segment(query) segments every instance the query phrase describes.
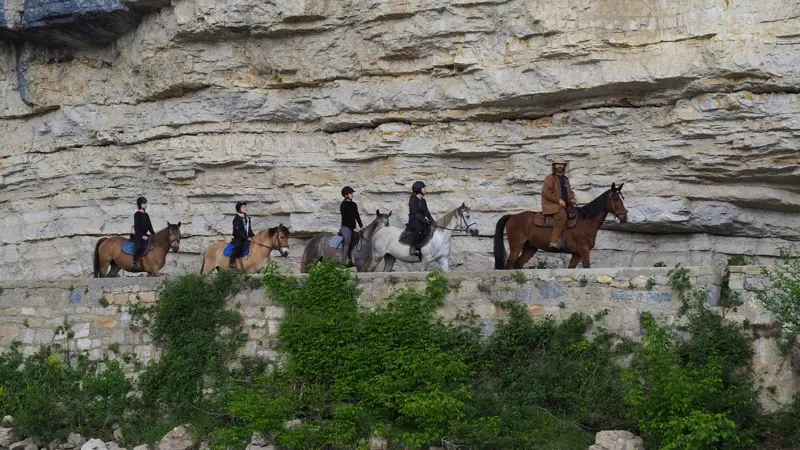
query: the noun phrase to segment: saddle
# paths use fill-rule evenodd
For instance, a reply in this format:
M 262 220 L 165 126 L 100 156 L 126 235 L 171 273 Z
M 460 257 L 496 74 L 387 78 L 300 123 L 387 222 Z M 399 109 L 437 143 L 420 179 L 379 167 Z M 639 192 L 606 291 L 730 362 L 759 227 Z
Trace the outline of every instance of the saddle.
M 131 237 L 125 241 L 122 246 L 121 250 L 123 254 L 129 255 L 133 255 L 135 251 L 135 245 L 132 237 Z M 152 239 L 148 239 L 145 243 L 145 248 L 140 256 L 146 255 L 149 251 L 152 244 Z
M 248 255 L 250 250 L 251 245 L 251 241 L 247 240 L 245 243 L 240 254 L 239 258 L 242 258 Z M 234 247 L 234 245 L 232 242 L 227 245 L 223 251 L 223 256 L 230 257 Z
M 336 235 L 335 235 L 330 239 L 329 244 L 331 248 L 339 248 L 343 246 L 344 239 L 340 232 Z M 350 245 L 350 249 L 352 249 L 360 242 L 361 238 L 361 233 L 353 232 L 352 235 Z
M 413 230 L 407 225 L 405 229 L 401 234 L 399 238 L 399 243 L 409 246 L 416 245 L 417 233 Z M 420 248 L 425 246 L 431 239 L 434 233 L 434 226 L 429 226 L 426 233 L 423 237 L 421 242 L 418 245 Z
M 535 212 L 533 220 L 534 225 L 538 227 L 550 228 L 554 227 L 554 215 L 545 215 L 540 212 Z M 567 208 L 567 214 L 568 218 L 566 226 L 567 229 L 571 229 L 575 227 L 577 223 L 578 215 L 578 208 L 571 206 Z

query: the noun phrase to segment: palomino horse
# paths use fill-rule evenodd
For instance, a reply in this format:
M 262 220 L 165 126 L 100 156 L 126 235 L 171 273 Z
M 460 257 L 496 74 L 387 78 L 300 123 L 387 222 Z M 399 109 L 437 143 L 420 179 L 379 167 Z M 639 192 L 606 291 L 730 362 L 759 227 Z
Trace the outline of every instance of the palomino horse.
M 422 261 L 416 256 L 409 255 L 409 246 L 401 243 L 400 239 L 403 229 L 392 227 L 387 227 L 379 230 L 373 235 L 372 244 L 372 263 L 369 271 L 374 271 L 380 261 L 384 260 L 384 271 L 392 271 L 394 262 L 398 259 L 407 263 L 423 263 L 423 271 L 427 271 L 430 263 L 437 262 L 445 272 L 449 272 L 450 243 L 453 231 L 469 232 L 472 236 L 476 236 L 478 231 L 470 221 L 470 208 L 463 203 L 462 205 L 446 214 L 433 225 L 434 230 L 431 239 L 421 249 Z
M 575 268 L 580 260 L 584 268 L 590 268 L 590 251 L 594 246 L 597 233 L 602 226 L 609 212 L 616 216 L 622 224 L 627 222 L 627 211 L 624 205 L 621 191 L 624 183 L 617 188 L 614 183 L 611 188 L 585 206 L 578 209 L 578 217 L 573 228 L 571 222 L 568 226 L 572 227 L 564 231 L 567 245 L 565 249 L 555 249 L 548 247 L 552 228 L 534 225 L 534 218 L 537 213 L 527 211 L 517 214 L 503 216 L 497 223 L 494 242 L 495 269 L 520 269 L 540 250 L 551 252 L 573 254 L 568 267 Z M 503 239 L 504 229 L 507 235 L 510 249 L 507 261 Z
M 122 247 L 127 239 L 119 236 L 99 238 L 94 253 L 94 277 L 116 277 L 121 269 L 130 272 L 148 272 L 149 276 L 160 276 L 160 270 L 164 267 L 166 260 L 166 254 L 171 250 L 176 253 L 179 249 L 181 236 L 180 227 L 181 223 L 173 224 L 167 223 L 167 227 L 149 237 L 151 244 L 148 252 L 140 258 L 136 271 L 132 269 L 133 256 L 122 253 Z
M 251 240 L 248 256 L 236 259 L 235 268 L 246 273 L 257 273 L 271 261 L 271 251 L 278 249 L 283 257 L 289 256 L 288 241 L 290 233 L 289 229 L 281 224 L 276 227 L 259 231 Z M 224 256 L 224 250 L 230 241 L 218 241 L 209 245 L 204 253 L 203 261 L 201 267 L 201 273 L 205 274 L 221 267 L 227 269 L 230 257 Z
M 306 245 L 302 258 L 300 268 L 301 273 L 307 273 L 310 264 L 328 257 L 335 264 L 339 264 L 344 262 L 341 248 L 332 248 L 330 244 L 331 239 L 334 237 L 334 233 L 325 232 L 314 235 Z M 375 232 L 380 229 L 389 226 L 389 219 L 391 215 L 391 211 L 387 214 L 382 214 L 377 209 L 375 220 L 371 223 L 361 230 L 361 238 L 352 249 L 351 256 L 357 271 L 362 272 L 367 270 L 371 255 L 372 249 L 371 240 Z

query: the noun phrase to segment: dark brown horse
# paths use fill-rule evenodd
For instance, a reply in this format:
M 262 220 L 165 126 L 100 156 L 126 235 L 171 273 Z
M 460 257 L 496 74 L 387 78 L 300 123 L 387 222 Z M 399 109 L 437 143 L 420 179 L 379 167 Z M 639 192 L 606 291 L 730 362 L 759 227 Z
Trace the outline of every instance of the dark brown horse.
M 495 269 L 520 269 L 540 250 L 551 252 L 573 254 L 568 267 L 575 268 L 580 260 L 584 268 L 590 268 L 590 251 L 595 245 L 595 239 L 609 212 L 616 216 L 622 224 L 627 222 L 627 211 L 624 205 L 621 191 L 624 183 L 617 188 L 614 183 L 611 188 L 585 206 L 578 208 L 577 220 L 570 220 L 565 231 L 566 249 L 554 249 L 549 247 L 550 238 L 552 227 L 538 226 L 533 222 L 538 213 L 527 211 L 517 214 L 503 216 L 497 223 L 494 242 Z M 510 252 L 507 259 L 503 240 L 504 230 L 508 238 Z
M 147 272 L 151 276 L 160 276 L 160 271 L 165 265 L 167 252 L 171 251 L 178 252 L 181 236 L 180 227 L 181 223 L 172 224 L 168 222 L 168 226 L 150 237 L 152 243 L 148 253 L 141 257 L 137 266 L 137 270 L 132 270 L 133 257 L 122 252 L 122 246 L 125 242 L 126 238 L 119 236 L 99 238 L 94 253 L 94 277 L 116 277 L 121 269 L 130 272 Z

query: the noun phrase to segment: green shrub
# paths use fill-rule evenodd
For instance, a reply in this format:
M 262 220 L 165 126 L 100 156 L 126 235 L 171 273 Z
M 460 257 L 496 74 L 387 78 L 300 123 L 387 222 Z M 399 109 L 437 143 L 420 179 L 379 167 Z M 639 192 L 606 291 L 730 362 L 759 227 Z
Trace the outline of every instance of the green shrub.
M 16 419 L 17 425 L 26 436 L 36 436 L 46 441 L 58 438 L 65 438 L 71 431 L 107 439 L 111 439 L 111 425 L 123 421 L 123 415 L 130 405 L 127 395 L 131 392 L 131 385 L 125 377 L 121 365 L 116 361 L 91 361 L 85 353 L 63 355 L 58 346 L 42 346 L 39 351 L 27 358 L 21 354 L 18 342 L 13 344 L 9 352 L 0 355 L 0 412 L 11 415 Z M 64 361 L 63 356 L 71 357 L 71 363 Z

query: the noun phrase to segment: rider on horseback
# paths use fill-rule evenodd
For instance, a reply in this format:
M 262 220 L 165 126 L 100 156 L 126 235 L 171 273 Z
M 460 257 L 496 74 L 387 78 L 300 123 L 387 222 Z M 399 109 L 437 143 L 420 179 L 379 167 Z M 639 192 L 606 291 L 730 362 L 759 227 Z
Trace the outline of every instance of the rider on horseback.
M 414 232 L 415 243 L 409 246 L 409 253 L 413 256 L 421 256 L 421 244 L 424 238 L 427 235 L 429 227 L 435 222 L 428 209 L 427 203 L 425 199 L 426 189 L 426 185 L 421 181 L 416 181 L 412 186 L 412 194 L 409 200 L 409 222 L 406 226 Z
M 556 249 L 560 248 L 559 242 L 566 226 L 568 217 L 567 210 L 568 204 L 573 205 L 577 203 L 568 178 L 565 174 L 567 164 L 565 160 L 558 159 L 552 163 L 552 173 L 546 177 L 542 189 L 541 199 L 542 203 L 542 213 L 545 215 L 554 215 L 554 226 L 551 234 L 549 246 Z
M 137 198 L 137 210 L 134 215 L 134 234 L 133 238 L 134 246 L 133 264 L 132 266 L 133 270 L 137 270 L 137 263 L 147 247 L 146 242 L 149 238 L 148 233 L 151 235 L 155 234 L 149 216 L 146 212 L 147 204 L 147 200 L 144 196 Z
M 354 189 L 349 186 L 345 186 L 340 192 L 344 198 L 340 206 L 341 219 L 340 233 L 343 238 L 343 243 L 342 256 L 349 266 L 354 266 L 351 256 L 350 247 L 352 240 L 352 233 L 361 231 L 363 224 L 361 220 L 357 205 L 353 200 Z
M 250 218 L 247 215 L 247 202 L 237 202 L 235 206 L 237 214 L 233 220 L 233 239 L 231 242 L 233 246 L 229 260 L 229 268 L 232 269 L 235 267 L 235 259 L 239 257 L 249 239 L 255 235 L 252 230 Z

